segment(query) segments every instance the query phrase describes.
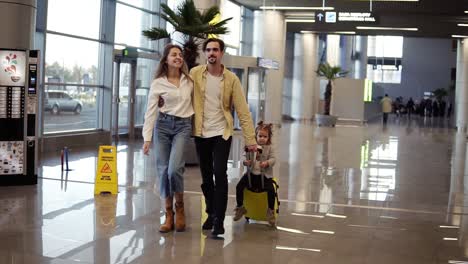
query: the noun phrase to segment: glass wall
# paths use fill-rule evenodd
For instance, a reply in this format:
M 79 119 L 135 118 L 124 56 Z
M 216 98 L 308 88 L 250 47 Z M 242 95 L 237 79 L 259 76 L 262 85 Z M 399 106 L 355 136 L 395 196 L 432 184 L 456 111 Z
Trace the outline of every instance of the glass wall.
M 153 42 L 142 36 L 141 31 L 161 24 L 158 14 L 161 1 L 147 0 L 120 0 L 115 2 L 98 0 L 47 0 L 47 25 L 45 29 L 44 102 L 42 106 L 44 134 L 55 133 L 70 133 L 86 130 L 98 130 L 103 128 L 103 119 L 102 104 L 111 105 L 109 94 L 105 96 L 106 87 L 111 87 L 111 81 L 102 76 L 112 76 L 112 68 L 108 65 L 113 59 L 111 53 L 113 45 L 117 44 L 139 48 L 147 52 L 158 51 L 157 42 Z M 146 104 L 147 96 L 154 71 L 156 61 L 139 59 L 138 63 L 136 115 L 136 124 L 142 124 Z M 115 6 L 115 14 L 110 15 L 116 19 L 110 19 L 104 5 Z
M 48 7 L 45 56 L 45 88 L 43 109 L 44 133 L 49 133 L 75 131 L 99 128 L 97 107 L 98 91 L 102 85 L 102 80 L 99 79 L 99 54 L 100 44 L 99 39 L 101 4 L 101 0 L 48 0 Z M 86 19 L 83 19 L 83 14 L 86 14 Z
M 130 6 L 119 3 L 117 3 L 116 10 L 115 40 L 116 43 L 122 44 L 130 46 L 151 49 L 154 44 L 148 39 L 141 34 L 141 31 L 149 28 L 153 25 L 157 24 L 159 17 L 153 14 L 146 11 Z M 129 1 L 132 2 L 142 2 L 140 1 Z
M 367 77 L 377 83 L 400 83 L 401 81 L 402 66 L 403 46 L 403 37 L 399 36 L 368 36 L 368 48 L 367 52 L 368 54 Z
M 222 20 L 232 17 L 232 18 L 229 22 L 228 20 L 227 27 L 230 33 L 222 35 L 222 39 L 223 39 L 227 47 L 226 52 L 233 55 L 239 55 L 240 42 L 241 32 L 241 7 L 238 5 L 228 0 L 222 0 L 220 7 L 221 12 Z
M 156 70 L 157 61 L 146 59 L 138 59 L 137 62 L 136 90 L 135 107 L 135 126 L 142 126 L 144 122 L 144 115 L 146 111 L 148 93 Z

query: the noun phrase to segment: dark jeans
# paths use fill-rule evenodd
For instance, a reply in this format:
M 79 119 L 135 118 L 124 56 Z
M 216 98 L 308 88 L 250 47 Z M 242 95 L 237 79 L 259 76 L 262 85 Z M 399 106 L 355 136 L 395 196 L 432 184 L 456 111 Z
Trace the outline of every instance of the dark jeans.
M 387 124 L 388 117 L 388 113 L 383 113 L 383 124 Z
M 202 178 L 202 183 L 201 188 L 205 198 L 206 210 L 209 216 L 214 217 L 223 222 L 227 206 L 228 194 L 227 165 L 232 138 L 232 137 L 225 141 L 221 136 L 215 136 L 217 137 L 205 138 L 195 137 L 195 141 L 197 153 L 199 159 Z
M 275 188 L 273 182 L 273 180 L 264 176 L 260 175 L 251 174 L 251 185 L 253 185 L 249 189 L 253 190 L 257 192 L 262 191 L 266 191 L 268 199 L 268 209 L 274 210 L 275 199 L 276 197 L 275 192 Z M 249 187 L 248 180 L 248 176 L 246 172 L 236 186 L 236 196 L 237 206 L 239 207 L 243 206 L 244 193 L 244 189 Z M 261 181 L 261 177 L 264 177 L 264 187 L 262 190 Z

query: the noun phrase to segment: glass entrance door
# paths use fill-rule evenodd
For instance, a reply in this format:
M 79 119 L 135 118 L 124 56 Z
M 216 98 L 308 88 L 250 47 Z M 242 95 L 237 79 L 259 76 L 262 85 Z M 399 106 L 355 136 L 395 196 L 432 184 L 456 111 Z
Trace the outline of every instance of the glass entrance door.
M 113 125 L 112 123 L 113 136 L 117 138 L 120 136 L 127 136 L 130 138 L 134 138 L 134 118 L 135 86 L 136 60 L 123 61 L 117 60 L 114 63 L 114 75 L 113 98 Z

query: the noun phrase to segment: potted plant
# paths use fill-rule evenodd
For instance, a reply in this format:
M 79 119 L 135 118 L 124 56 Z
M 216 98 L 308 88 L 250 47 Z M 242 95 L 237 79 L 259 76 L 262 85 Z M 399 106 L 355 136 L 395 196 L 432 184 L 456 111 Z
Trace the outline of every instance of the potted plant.
M 319 126 L 335 126 L 337 118 L 338 117 L 330 115 L 331 102 L 332 98 L 333 81 L 338 78 L 344 77 L 348 72 L 343 70 L 338 66 L 332 66 L 327 62 L 320 64 L 316 72 L 318 76 L 323 77 L 328 80 L 328 81 L 324 95 L 324 110 L 323 114 L 316 114 L 316 121 Z
M 229 32 L 226 26 L 227 21 L 231 20 L 233 18 L 229 18 L 218 22 L 213 22 L 220 13 L 218 6 L 214 6 L 206 10 L 202 13 L 196 9 L 195 5 L 193 0 L 184 0 L 174 11 L 166 4 L 162 3 L 161 6 L 162 13 L 159 15 L 174 27 L 174 32 L 179 32 L 183 34 L 185 40 L 182 44 L 184 52 L 184 58 L 190 70 L 197 65 L 196 61 L 199 55 L 199 47 L 203 40 L 207 38 L 211 35 L 216 35 L 225 34 Z M 143 30 L 143 35 L 152 40 L 157 40 L 171 37 L 171 34 L 164 28 L 157 28 L 155 27 L 148 30 Z

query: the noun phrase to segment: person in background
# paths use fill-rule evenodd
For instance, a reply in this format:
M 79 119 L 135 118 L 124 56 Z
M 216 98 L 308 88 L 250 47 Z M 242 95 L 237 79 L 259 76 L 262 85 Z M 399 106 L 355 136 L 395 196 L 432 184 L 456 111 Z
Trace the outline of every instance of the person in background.
M 388 114 L 392 112 L 392 101 L 390 97 L 388 97 L 388 94 L 385 94 L 385 95 L 382 99 L 380 103 L 381 103 L 383 116 L 383 124 L 386 125 L 388 120 Z

